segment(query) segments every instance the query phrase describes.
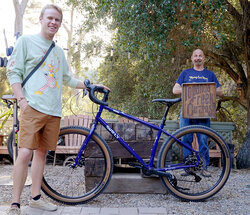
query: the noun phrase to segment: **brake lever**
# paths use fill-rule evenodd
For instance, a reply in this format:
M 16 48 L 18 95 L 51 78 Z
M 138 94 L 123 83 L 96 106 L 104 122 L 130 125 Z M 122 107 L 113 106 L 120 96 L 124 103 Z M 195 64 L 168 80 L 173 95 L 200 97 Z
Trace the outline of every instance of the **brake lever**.
M 88 90 L 86 89 L 84 89 L 83 92 L 83 97 L 87 95 L 88 94 Z

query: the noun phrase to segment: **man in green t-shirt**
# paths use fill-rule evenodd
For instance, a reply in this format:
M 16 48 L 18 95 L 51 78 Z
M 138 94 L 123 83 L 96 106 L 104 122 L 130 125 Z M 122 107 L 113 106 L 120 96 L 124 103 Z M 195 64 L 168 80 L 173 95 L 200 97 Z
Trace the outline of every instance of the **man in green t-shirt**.
M 32 181 L 30 207 L 38 208 L 43 210 L 52 211 L 57 210 L 57 206 L 44 200 L 40 195 L 41 185 L 45 163 L 46 154 L 48 150 L 55 150 L 60 128 L 60 120 L 62 112 L 61 96 L 62 94 L 62 85 L 65 84 L 71 87 L 84 90 L 85 86 L 83 82 L 72 77 L 69 71 L 67 62 L 63 50 L 57 45 L 53 48 L 43 63 L 29 79 L 22 89 L 21 84 L 23 81 L 44 56 L 52 43 L 54 37 L 61 25 L 63 16 L 62 11 L 59 7 L 53 4 L 49 4 L 44 7 L 41 12 L 40 17 L 41 30 L 39 34 L 22 36 L 17 41 L 13 52 L 9 60 L 7 68 L 7 76 L 20 106 L 21 118 L 20 116 L 19 150 L 17 159 L 15 163 L 13 175 L 13 195 L 12 204 L 7 214 L 21 214 L 20 205 L 20 198 L 27 176 L 28 164 L 33 154 L 31 171 Z

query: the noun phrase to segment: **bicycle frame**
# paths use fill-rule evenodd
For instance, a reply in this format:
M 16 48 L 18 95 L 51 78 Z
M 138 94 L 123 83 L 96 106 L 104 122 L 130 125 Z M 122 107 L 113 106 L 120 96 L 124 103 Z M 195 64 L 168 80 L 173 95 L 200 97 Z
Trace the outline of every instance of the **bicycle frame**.
M 171 99 L 167 98 L 159 99 L 155 99 L 151 102 L 158 102 L 165 105 L 165 112 L 162 117 L 162 121 L 158 126 L 151 122 L 147 122 L 141 119 L 112 108 L 108 106 L 108 96 L 110 91 L 102 86 L 97 85 L 93 85 L 86 79 L 84 83 L 89 94 L 90 100 L 94 103 L 100 105 L 90 129 L 83 126 L 72 125 L 66 126 L 60 130 L 59 138 L 62 142 L 61 147 L 57 148 L 59 153 L 64 154 L 68 154 L 72 152 L 74 156 L 69 156 L 63 161 L 61 156 L 57 158 L 54 152 L 49 153 L 46 157 L 46 171 L 44 171 L 42 186 L 43 192 L 53 199 L 59 202 L 72 205 L 81 204 L 88 202 L 101 194 L 112 180 L 112 175 L 115 168 L 112 153 L 113 148 L 109 146 L 113 141 L 108 144 L 102 137 L 102 129 L 99 135 L 99 126 L 103 126 L 115 140 L 117 150 L 125 148 L 129 154 L 118 158 L 124 157 L 124 159 L 134 158 L 132 162 L 129 162 L 129 166 L 139 169 L 144 176 L 158 175 L 163 185 L 170 193 L 184 201 L 202 201 L 216 194 L 225 184 L 229 176 L 231 167 L 231 162 L 229 149 L 222 137 L 212 129 L 205 126 L 197 125 L 187 126 L 179 129 L 172 134 L 164 131 L 168 112 L 171 106 L 181 101 L 181 98 Z M 143 126 L 153 132 L 154 140 L 150 139 L 150 147 L 153 150 L 145 156 L 139 153 L 141 149 L 136 150 L 131 148 L 136 142 L 129 147 L 130 141 L 125 142 L 120 135 L 120 129 L 117 129 L 118 133 L 101 117 L 103 110 L 131 120 Z M 209 164 L 205 162 L 207 157 L 196 151 L 197 142 L 200 148 L 202 134 L 213 141 L 206 150 L 215 150 L 216 154 L 209 156 L 218 158 L 209 160 Z M 71 146 L 78 145 L 78 152 L 70 151 Z M 184 156 L 183 149 L 188 149 L 192 153 Z M 54 184 L 55 176 L 58 176 L 58 183 Z M 99 94 L 97 98 L 97 93 L 103 94 L 102 99 Z M 79 150 L 79 139 L 82 144 Z M 135 123 L 128 123 L 132 125 L 135 127 Z M 117 146 L 118 141 L 121 145 Z M 164 137 L 160 137 L 163 133 Z M 68 151 L 60 150 L 67 149 Z
M 1 124 L 4 125 L 10 115 L 13 115 L 13 141 L 13 160 L 15 165 L 15 162 L 18 149 L 17 144 L 17 133 L 19 129 L 18 120 L 18 107 L 16 97 L 13 95 L 3 95 L 2 98 L 4 100 L 6 100 L 7 105 L 9 109 L 7 112 L 3 114 L 0 118 L 6 116 L 6 121 L 4 119 L 4 123 Z M 10 105 L 13 105 L 13 108 L 10 108 Z M 13 100 L 12 101 L 12 102 L 9 101 Z
M 11 108 L 9 109 L 4 113 L 1 115 L 0 114 L 0 119 L 4 118 L 1 124 L 0 123 L 0 128 L 1 130 L 8 119 L 13 113 Z
M 76 157 L 75 162 L 73 165 L 73 168 L 77 166 L 79 164 L 81 157 L 81 155 L 89 141 L 91 137 L 94 133 L 98 124 L 99 123 L 106 128 L 106 129 L 111 135 L 115 137 L 122 146 L 140 162 L 142 166 L 148 170 L 163 171 L 167 171 L 175 169 L 178 169 L 189 168 L 197 166 L 196 164 L 194 165 L 188 165 L 183 162 L 183 163 L 175 165 L 170 165 L 166 168 L 158 169 L 153 167 L 153 164 L 156 152 L 160 138 L 162 134 L 163 133 L 168 136 L 169 136 L 177 141 L 184 147 L 188 148 L 188 149 L 196 154 L 198 159 L 197 163 L 198 165 L 199 159 L 200 160 L 198 152 L 188 145 L 184 143 L 163 129 L 164 128 L 165 120 L 163 119 L 161 124 L 160 127 L 159 127 L 155 125 L 144 121 L 140 119 L 115 109 L 108 106 L 100 105 L 100 106 L 89 134 L 85 140 L 84 141 Z M 101 117 L 101 116 L 103 109 L 105 109 L 113 113 L 140 123 L 144 125 L 153 129 L 158 130 L 153 146 L 150 158 L 150 160 L 149 164 L 146 164 L 140 156 L 121 138 Z M 165 114 L 166 117 L 169 107 L 167 107 Z

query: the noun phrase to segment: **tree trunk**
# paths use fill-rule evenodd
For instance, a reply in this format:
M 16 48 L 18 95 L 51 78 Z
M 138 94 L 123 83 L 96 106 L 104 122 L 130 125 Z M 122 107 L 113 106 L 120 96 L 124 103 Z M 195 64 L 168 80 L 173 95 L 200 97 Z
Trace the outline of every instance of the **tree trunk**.
M 15 9 L 15 16 L 16 14 L 15 21 L 15 27 L 14 31 L 16 36 L 18 32 L 19 35 L 21 35 L 23 34 L 23 16 L 25 11 L 26 5 L 27 7 L 28 0 L 22 0 L 20 4 L 19 1 L 20 0 L 13 0 L 13 4 Z
M 250 4 L 249 0 L 239 0 L 240 5 L 242 9 L 242 14 L 238 12 L 228 0 L 225 0 L 226 5 L 228 6 L 228 10 L 229 12 L 238 24 L 239 28 L 238 30 L 241 32 L 242 38 L 243 55 L 244 55 L 243 59 L 243 63 L 245 67 L 246 75 L 243 73 L 238 72 L 238 74 L 241 79 L 244 75 L 244 79 L 240 80 L 243 82 L 244 93 L 243 97 L 246 102 L 247 110 L 247 131 L 245 139 L 243 143 L 237 156 L 236 163 L 237 168 L 250 168 L 250 64 L 249 66 L 250 58 L 250 17 Z
M 246 136 L 246 137 L 242 146 L 237 156 L 236 164 L 237 168 L 241 169 L 245 169 L 250 168 L 250 130 L 248 130 Z
M 250 168 L 250 71 L 248 71 L 248 83 L 247 100 L 248 104 L 247 113 L 247 130 L 246 137 L 243 143 L 237 156 L 236 164 L 237 168 L 241 169 L 244 168 Z

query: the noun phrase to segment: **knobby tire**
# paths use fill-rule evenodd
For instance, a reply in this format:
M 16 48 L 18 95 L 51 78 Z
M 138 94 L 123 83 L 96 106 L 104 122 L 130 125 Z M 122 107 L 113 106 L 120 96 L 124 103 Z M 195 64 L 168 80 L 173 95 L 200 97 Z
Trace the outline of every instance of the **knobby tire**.
M 42 185 L 42 189 L 48 196 L 57 201 L 66 204 L 73 205 L 85 203 L 97 197 L 105 188 L 110 180 L 113 169 L 113 161 L 111 152 L 107 144 L 100 136 L 95 133 L 93 135 L 81 156 L 82 160 L 81 165 L 76 168 L 71 167 L 75 159 L 75 155 L 78 153 L 80 143 L 86 138 L 90 131 L 89 129 L 81 127 L 70 126 L 61 129 L 57 149 L 57 153 L 50 151 L 47 156 L 46 163 Z
M 193 141 L 197 141 L 196 136 L 202 134 L 207 137 L 210 157 L 208 167 L 204 159 L 200 154 L 201 162 L 200 167 L 173 169 L 167 172 L 172 174 L 172 179 L 165 177 L 160 177 L 163 184 L 171 194 L 183 200 L 190 201 L 201 201 L 211 197 L 221 190 L 225 184 L 229 176 L 231 168 L 231 162 L 230 153 L 227 145 L 219 134 L 210 128 L 196 125 L 198 126 L 189 126 L 181 128 L 171 135 L 182 141 L 188 135 L 193 135 Z M 183 146 L 178 141 L 171 137 L 169 137 L 163 144 L 158 155 L 158 168 L 170 167 L 168 165 L 175 165 L 175 167 L 182 166 L 184 161 L 187 164 L 191 164 L 196 162 L 197 156 L 193 156 L 189 157 L 189 160 L 183 158 Z M 210 177 L 204 177 L 204 168 L 210 173 Z M 194 175 L 198 176 L 201 181 L 196 181 Z

